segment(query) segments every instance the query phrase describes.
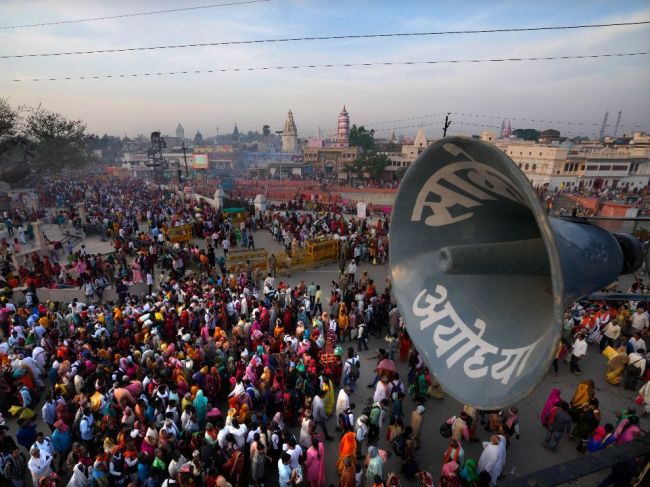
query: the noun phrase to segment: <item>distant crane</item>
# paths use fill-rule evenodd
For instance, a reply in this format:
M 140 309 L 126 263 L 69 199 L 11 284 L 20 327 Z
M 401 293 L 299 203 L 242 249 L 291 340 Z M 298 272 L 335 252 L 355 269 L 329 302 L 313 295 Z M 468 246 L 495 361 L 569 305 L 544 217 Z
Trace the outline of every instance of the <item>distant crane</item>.
M 443 137 L 446 137 L 447 131 L 452 122 L 453 121 L 449 120 L 449 116 L 451 113 L 452 112 L 448 112 L 446 115 L 445 120 L 443 127 Z
M 622 114 L 622 110 L 619 110 L 618 113 L 614 129 L 613 133 L 613 137 L 616 137 L 620 124 Z
M 609 113 L 610 112 L 606 111 L 603 120 L 599 134 L 599 140 L 602 141 L 604 140 L 605 131 L 607 124 Z

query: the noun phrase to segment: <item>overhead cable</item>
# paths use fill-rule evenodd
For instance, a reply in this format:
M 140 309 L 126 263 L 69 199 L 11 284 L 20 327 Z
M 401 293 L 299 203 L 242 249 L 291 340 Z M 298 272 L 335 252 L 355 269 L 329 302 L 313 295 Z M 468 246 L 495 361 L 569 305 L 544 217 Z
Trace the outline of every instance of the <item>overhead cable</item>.
M 88 22 L 108 20 L 142 16 L 146 16 L 169 13 L 174 13 L 197 10 L 208 9 L 221 7 L 250 4 L 268 2 L 272 0 L 242 0 L 242 1 L 223 3 L 212 4 L 161 10 L 129 13 L 116 15 L 66 20 L 39 23 L 5 26 L 0 26 L 0 30 L 4 30 L 39 27 Z
M 416 37 L 450 35 L 461 35 L 495 33 L 579 29 L 632 26 L 650 24 L 650 21 L 616 23 L 537 27 L 467 30 L 423 32 L 389 33 L 361 34 L 337 35 L 281 38 L 250 40 L 239 40 L 195 43 L 175 44 L 151 46 L 122 48 L 114 48 L 91 50 L 66 51 L 43 53 L 31 53 L 7 55 L 1 55 L 0 59 L 63 56 L 113 53 L 125 53 L 129 52 L 189 48 L 272 43 L 282 43 L 308 41 L 321 41 L 355 39 L 389 38 L 396 37 Z
M 353 63 L 341 63 L 280 66 L 229 68 L 218 68 L 160 72 L 121 74 L 73 76 L 3 79 L 2 82 L 21 82 L 30 81 L 34 82 L 47 81 L 80 80 L 122 78 L 126 78 L 196 74 L 254 71 L 293 70 L 304 69 L 350 67 L 388 66 L 422 65 L 488 63 L 559 60 L 584 59 L 627 57 L 646 55 L 650 53 L 646 52 L 632 52 L 630 53 L 614 53 L 583 55 L 551 56 L 505 58 L 474 59 L 419 61 L 396 61 Z

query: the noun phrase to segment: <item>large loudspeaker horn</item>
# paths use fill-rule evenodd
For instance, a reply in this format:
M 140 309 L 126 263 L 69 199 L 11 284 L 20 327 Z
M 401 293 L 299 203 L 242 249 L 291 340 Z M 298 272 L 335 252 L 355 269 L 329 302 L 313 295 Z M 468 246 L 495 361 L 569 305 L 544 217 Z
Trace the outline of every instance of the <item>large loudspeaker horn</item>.
M 557 350 L 565 307 L 574 300 L 609 284 L 620 274 L 638 268 L 642 259 L 640 242 L 628 235 L 614 235 L 596 226 L 548 217 L 527 178 L 505 154 L 493 146 L 473 139 L 451 137 L 440 140 L 426 150 L 404 176 L 396 199 L 390 234 L 390 264 L 396 297 L 413 343 L 445 390 L 458 400 L 482 409 L 502 408 L 523 399 L 544 377 Z

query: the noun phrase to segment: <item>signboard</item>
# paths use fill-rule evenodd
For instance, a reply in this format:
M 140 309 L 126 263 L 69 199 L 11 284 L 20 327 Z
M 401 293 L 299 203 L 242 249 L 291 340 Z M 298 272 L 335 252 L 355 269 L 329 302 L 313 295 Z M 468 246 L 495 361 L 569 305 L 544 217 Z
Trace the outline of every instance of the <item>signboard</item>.
M 183 226 L 173 227 L 168 229 L 167 232 L 170 242 L 175 243 L 180 242 L 187 241 L 191 240 L 192 236 L 192 225 L 181 225 Z
M 358 202 L 357 205 L 357 218 L 361 219 L 365 219 L 366 218 L 367 204 L 366 202 Z
M 209 161 L 208 154 L 193 154 L 192 168 L 195 169 L 208 169 L 209 163 Z

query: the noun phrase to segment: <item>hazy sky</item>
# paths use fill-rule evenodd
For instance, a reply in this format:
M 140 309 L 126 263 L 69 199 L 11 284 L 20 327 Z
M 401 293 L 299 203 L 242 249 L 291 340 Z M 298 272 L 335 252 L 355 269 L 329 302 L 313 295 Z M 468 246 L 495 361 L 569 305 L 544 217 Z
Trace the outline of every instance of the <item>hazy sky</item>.
M 460 123 L 501 124 L 501 117 L 553 121 L 554 124 L 512 120 L 513 128 L 559 128 L 565 133 L 594 135 L 607 109 L 613 125 L 618 109 L 623 111 L 621 132 L 650 128 L 650 56 L 580 60 L 421 66 L 396 66 L 240 72 L 118 79 L 28 82 L 14 83 L 6 79 L 117 74 L 221 68 L 382 61 L 412 61 L 590 54 L 649 51 L 650 25 L 641 26 L 583 30 L 276 43 L 41 58 L 0 59 L 0 95 L 15 105 L 41 103 L 44 107 L 87 122 L 90 132 L 125 135 L 147 134 L 156 129 L 172 134 L 179 120 L 190 137 L 199 129 L 206 136 L 231 132 L 236 122 L 242 131 L 259 130 L 267 122 L 273 130 L 281 129 L 290 107 L 302 137 L 312 135 L 320 126 L 326 134 L 334 131 L 338 112 L 345 103 L 353 122 L 377 128 L 380 135 L 415 132 L 416 128 L 402 128 L 422 123 L 430 137 L 440 137 L 441 115 L 407 121 L 402 119 L 456 111 L 450 133 L 478 133 L 482 128 Z M 0 30 L 0 55 L 306 36 L 541 26 L 650 20 L 650 5 L 647 0 L 535 1 L 326 1 L 273 0 L 269 2 L 56 26 Z M 6 0 L 0 1 L 0 26 L 6 26 L 211 4 L 219 0 L 44 1 Z M 584 122 L 591 125 L 574 125 L 566 122 Z

